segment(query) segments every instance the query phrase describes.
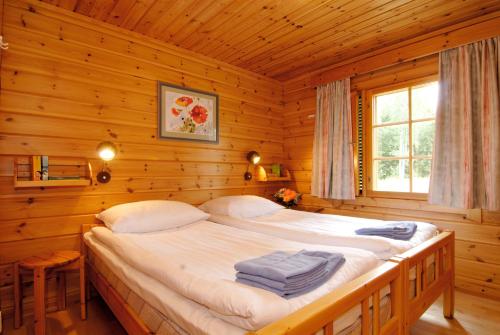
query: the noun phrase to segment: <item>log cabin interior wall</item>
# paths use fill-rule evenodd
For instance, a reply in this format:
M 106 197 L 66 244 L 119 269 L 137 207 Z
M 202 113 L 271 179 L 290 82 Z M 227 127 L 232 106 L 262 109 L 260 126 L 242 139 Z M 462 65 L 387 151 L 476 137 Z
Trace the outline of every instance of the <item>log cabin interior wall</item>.
M 244 193 L 268 194 L 279 185 L 244 181 L 243 175 L 247 168 L 246 153 L 254 149 L 261 154 L 264 163 L 280 162 L 283 152 L 282 85 L 278 82 L 178 48 L 42 3 L 5 0 L 3 33 L 10 46 L 9 52 L 3 52 L 1 79 L 2 90 L 0 112 L 0 232 L 1 310 L 10 312 L 12 304 L 12 262 L 29 255 L 52 249 L 79 249 L 80 224 L 94 222 L 94 214 L 105 208 L 119 203 L 148 199 L 175 199 L 197 204 L 215 196 Z M 157 80 L 218 93 L 220 109 L 220 143 L 215 145 L 157 139 L 157 115 L 156 102 Z M 97 159 L 96 146 L 103 140 L 113 141 L 119 148 L 117 158 L 109 163 L 113 178 L 109 184 L 94 183 L 87 187 L 13 189 L 13 155 L 48 155 L 52 157 L 76 157 L 90 160 L 94 171 L 99 170 L 102 163 Z M 28 282 L 26 295 L 32 296 Z

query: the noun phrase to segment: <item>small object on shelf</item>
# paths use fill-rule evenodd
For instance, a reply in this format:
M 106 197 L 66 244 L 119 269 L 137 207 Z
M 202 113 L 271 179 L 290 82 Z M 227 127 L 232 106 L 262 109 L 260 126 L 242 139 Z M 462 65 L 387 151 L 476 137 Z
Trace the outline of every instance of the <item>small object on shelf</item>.
M 41 180 L 49 180 L 48 176 L 49 170 L 49 161 L 48 156 L 41 156 Z
M 50 176 L 49 175 L 48 180 L 79 180 L 83 178 L 79 176 L 78 176 Z
M 31 180 L 36 181 L 42 180 L 41 179 L 41 156 L 37 155 L 33 155 L 35 156 L 32 156 L 32 161 L 31 166 L 32 176 Z
M 291 177 L 289 171 L 284 167 L 280 167 L 281 175 L 279 176 L 274 176 L 269 168 L 269 170 L 266 170 L 263 166 L 259 165 L 257 168 L 256 179 L 257 181 L 262 182 L 269 182 L 286 181 L 290 181 Z
M 271 171 L 273 175 L 277 177 L 281 177 L 281 165 L 279 164 L 272 164 L 271 167 Z

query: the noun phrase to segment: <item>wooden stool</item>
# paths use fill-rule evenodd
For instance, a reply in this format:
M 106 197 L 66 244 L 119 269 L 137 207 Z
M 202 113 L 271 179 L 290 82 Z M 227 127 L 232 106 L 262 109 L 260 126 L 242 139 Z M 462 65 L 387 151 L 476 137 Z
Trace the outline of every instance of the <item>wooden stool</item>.
M 55 251 L 57 252 L 45 253 L 36 256 L 32 256 L 15 263 L 14 268 L 14 298 L 15 302 L 14 327 L 19 328 L 22 323 L 22 275 L 25 273 L 33 273 L 34 279 L 34 322 L 36 335 L 45 335 L 45 320 L 46 306 L 45 302 L 46 282 L 46 278 L 49 273 L 55 272 L 57 276 L 58 291 L 57 296 L 57 306 L 59 310 L 66 308 L 66 271 L 79 270 L 80 276 L 80 290 L 81 316 L 82 320 L 86 320 L 85 271 L 85 261 L 83 256 L 77 251 Z

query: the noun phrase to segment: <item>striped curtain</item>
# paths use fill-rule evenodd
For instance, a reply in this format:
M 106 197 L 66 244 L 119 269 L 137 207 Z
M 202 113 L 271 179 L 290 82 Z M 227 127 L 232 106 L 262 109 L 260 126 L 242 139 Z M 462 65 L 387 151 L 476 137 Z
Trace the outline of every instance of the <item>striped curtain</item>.
M 500 117 L 499 102 L 500 98 L 499 85 L 500 72 L 499 59 L 500 36 L 446 51 L 440 52 L 440 88 L 436 122 L 436 129 L 429 198 L 429 203 L 461 208 L 483 208 L 491 210 L 500 210 Z
M 355 199 L 355 194 L 353 152 L 351 115 L 350 84 L 350 79 L 348 78 L 317 87 L 317 103 L 315 119 L 315 128 L 313 154 L 312 187 L 311 194 L 322 198 L 335 199 Z

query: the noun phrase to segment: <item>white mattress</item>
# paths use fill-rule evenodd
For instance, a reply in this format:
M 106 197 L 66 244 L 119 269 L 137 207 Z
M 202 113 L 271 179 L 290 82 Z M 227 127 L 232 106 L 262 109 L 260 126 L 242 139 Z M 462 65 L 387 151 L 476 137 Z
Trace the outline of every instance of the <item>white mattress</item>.
M 412 248 L 436 235 L 437 227 L 431 224 L 423 222 L 416 222 L 417 230 L 414 236 L 408 241 L 398 240 L 375 236 L 363 236 L 355 234 L 355 230 L 365 227 L 379 226 L 387 221 L 309 212 L 286 209 L 281 209 L 269 215 L 243 219 L 220 215 L 211 215 L 209 220 L 221 224 L 237 228 L 304 243 L 361 248 L 373 252 L 380 260 L 386 260 L 397 254 L 401 253 Z
M 95 245 L 105 246 L 107 251 L 121 256 L 113 262 L 120 262 L 123 271 L 118 276 L 141 276 L 131 279 L 142 297 L 161 311 L 173 310 L 183 315 L 182 322 L 194 321 L 192 333 L 217 334 L 231 334 L 239 331 L 254 330 L 283 317 L 375 267 L 380 264 L 373 253 L 358 249 L 312 245 L 279 239 L 271 236 L 250 232 L 205 221 L 201 221 L 178 229 L 146 234 L 115 234 L 103 227 L 93 229 L 91 235 L 87 237 Z M 276 250 L 295 252 L 303 249 L 341 252 L 346 256 L 346 262 L 328 282 L 311 292 L 295 298 L 287 300 L 264 290 L 247 286 L 234 281 L 235 275 L 234 264 L 239 261 L 263 255 Z M 336 329 L 342 329 L 355 322 L 360 313 L 358 306 L 336 322 Z M 169 297 L 163 297 L 164 294 L 173 295 L 187 302 L 182 309 Z M 190 308 L 200 308 L 197 318 L 191 316 Z M 179 323 L 181 327 L 190 329 L 184 324 Z M 220 327 L 231 327 L 222 331 Z M 177 323 L 176 317 L 171 317 L 173 321 Z
M 217 334 L 238 335 L 246 334 L 246 330 L 230 324 L 211 314 L 206 307 L 187 299 L 173 291 L 158 281 L 148 276 L 127 264 L 117 255 L 97 240 L 93 234 L 90 232 L 85 234 L 85 239 L 88 245 L 92 250 L 127 287 L 188 333 L 194 335 L 213 335 Z

